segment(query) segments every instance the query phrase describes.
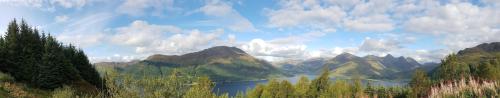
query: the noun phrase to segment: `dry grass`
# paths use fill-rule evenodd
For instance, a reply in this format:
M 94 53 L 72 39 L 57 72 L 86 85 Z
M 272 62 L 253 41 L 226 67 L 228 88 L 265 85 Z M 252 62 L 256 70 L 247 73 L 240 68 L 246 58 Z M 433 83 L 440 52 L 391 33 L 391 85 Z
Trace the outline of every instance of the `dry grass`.
M 432 87 L 430 93 L 429 97 L 434 98 L 448 97 L 451 96 L 459 97 L 463 95 L 485 96 L 491 97 L 492 96 L 498 96 L 498 92 L 495 90 L 497 90 L 499 86 L 497 82 L 495 81 L 480 81 L 475 79 L 469 78 L 471 79 L 462 79 L 458 81 L 449 83 L 440 83 L 439 85 L 435 86 Z M 485 93 L 492 93 L 495 95 L 488 95 Z M 489 91 L 493 91 L 494 92 L 489 92 Z

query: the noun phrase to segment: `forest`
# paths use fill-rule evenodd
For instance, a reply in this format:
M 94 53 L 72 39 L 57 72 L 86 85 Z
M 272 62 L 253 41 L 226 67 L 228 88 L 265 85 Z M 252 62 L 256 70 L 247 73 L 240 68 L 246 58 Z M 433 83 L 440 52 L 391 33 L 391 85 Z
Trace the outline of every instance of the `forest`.
M 441 61 L 440 65 L 429 73 L 419 70 L 415 71 L 408 85 L 391 87 L 376 86 L 369 83 L 363 84 L 360 79 L 340 80 L 331 80 L 329 68 L 325 68 L 319 77 L 311 80 L 303 76 L 295 85 L 285 80 L 272 79 L 266 84 L 260 84 L 244 92 L 239 92 L 235 97 L 227 94 L 217 94 L 213 91 L 215 84 L 209 77 L 201 75 L 193 75 L 180 70 L 175 70 L 169 75 L 136 77 L 130 74 L 120 73 L 115 69 L 107 67 L 99 67 L 92 65 L 83 51 L 72 45 L 67 45 L 60 42 L 51 35 L 43 33 L 27 24 L 24 20 L 20 22 L 14 20 L 9 23 L 6 34 L 0 38 L 0 97 L 37 98 L 51 97 L 56 98 L 73 98 L 77 97 L 90 98 L 158 98 L 162 97 L 175 98 L 227 98 L 231 97 L 238 98 L 335 98 L 339 97 L 346 98 L 410 98 L 433 97 L 498 97 L 500 90 L 499 84 L 500 74 L 500 55 L 493 53 L 484 53 L 480 54 L 474 53 L 451 54 Z

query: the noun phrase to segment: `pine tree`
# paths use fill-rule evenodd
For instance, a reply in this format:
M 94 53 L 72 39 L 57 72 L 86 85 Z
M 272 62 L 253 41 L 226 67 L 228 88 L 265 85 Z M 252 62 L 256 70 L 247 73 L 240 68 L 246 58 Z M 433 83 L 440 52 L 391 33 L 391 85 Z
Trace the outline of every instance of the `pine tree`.
M 306 98 L 307 96 L 307 92 L 309 89 L 309 83 L 310 85 L 309 81 L 310 82 L 308 78 L 304 76 L 301 76 L 299 80 L 295 86 L 295 88 L 297 95 L 295 95 L 299 98 Z
M 2 72 L 6 72 L 6 70 L 5 70 L 7 66 L 6 63 L 6 58 L 7 60 L 5 51 L 4 47 L 5 49 L 5 44 L 3 36 L 0 36 L 0 71 Z
M 7 31 L 5 37 L 5 51 L 6 63 L 5 61 L 6 66 L 5 71 L 13 76 L 16 80 L 21 80 L 22 82 L 22 79 L 20 79 L 21 75 L 20 73 L 19 75 L 19 71 L 17 71 L 20 67 L 18 63 L 20 59 L 21 61 L 19 54 L 21 49 L 20 48 L 20 43 L 18 43 L 19 39 L 19 27 L 16 20 L 14 19 L 13 21 L 9 23 Z
M 314 97 L 312 98 L 320 97 L 318 96 L 328 88 L 330 84 L 329 77 L 329 69 L 330 68 L 326 67 L 322 69 L 324 70 L 320 76 L 321 77 L 319 77 L 315 79 L 311 82 L 310 87 L 308 91 L 308 97 Z
M 63 50 L 58 49 L 60 47 L 58 43 L 49 35 L 46 43 L 44 46 L 44 55 L 42 56 L 42 60 L 43 62 L 39 69 L 40 71 L 37 77 L 36 84 L 41 88 L 47 89 L 51 89 L 61 87 L 65 80 L 64 79 L 63 73 L 61 73 L 62 67 L 57 63 L 59 63 L 57 59 L 60 59 L 58 55 L 60 55 L 59 52 Z
M 295 94 L 295 90 L 292 85 L 291 83 L 286 80 L 283 80 L 279 85 L 279 89 L 277 94 L 276 92 L 276 98 L 292 98 L 296 96 L 294 96 Z

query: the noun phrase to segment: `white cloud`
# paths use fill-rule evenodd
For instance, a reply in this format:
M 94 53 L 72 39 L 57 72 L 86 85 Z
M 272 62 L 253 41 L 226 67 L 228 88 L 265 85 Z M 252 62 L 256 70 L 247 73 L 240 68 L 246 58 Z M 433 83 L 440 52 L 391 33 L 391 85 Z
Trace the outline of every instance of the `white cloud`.
M 500 27 L 497 25 L 500 24 L 500 12 L 494 7 L 482 7 L 468 3 L 462 2 L 460 3 L 453 3 L 440 6 L 434 9 L 430 9 L 425 11 L 423 16 L 411 18 L 403 24 L 406 31 L 412 32 L 416 32 L 426 34 L 432 34 L 436 36 L 442 37 L 442 39 L 438 40 L 442 44 L 447 46 L 451 49 L 456 51 L 467 47 L 471 47 L 480 43 L 496 41 L 500 41 L 500 39 L 495 38 L 500 35 Z
M 87 0 L 52 0 L 51 3 L 53 4 L 57 4 L 63 7 L 68 8 L 80 8 L 84 6 L 87 2 Z
M 303 58 L 305 53 L 306 45 L 300 44 L 294 44 L 288 43 L 288 44 L 275 40 L 266 41 L 261 39 L 254 39 L 249 42 L 241 46 L 241 49 L 254 56 L 261 57 L 265 57 L 269 58 L 270 57 L 275 57 L 266 60 L 270 60 L 275 59 L 277 58 L 292 59 L 301 59 Z
M 245 42 L 239 43 L 241 49 L 252 55 L 262 59 L 265 59 L 271 61 L 277 61 L 289 59 L 305 59 L 310 58 L 312 54 L 307 50 L 306 51 L 307 46 L 306 43 L 307 43 L 325 35 L 327 33 L 323 32 L 317 31 L 314 31 L 310 32 L 297 35 L 293 35 L 285 37 L 271 39 L 269 40 L 265 40 L 258 38 L 253 39 L 247 42 Z
M 274 10 L 270 10 L 267 14 L 268 18 L 268 22 L 271 27 L 283 28 L 292 27 L 300 27 L 307 26 L 312 28 L 321 30 L 324 29 L 334 29 L 340 24 L 341 20 L 345 17 L 346 13 L 340 8 L 336 6 L 325 6 L 327 7 L 321 6 L 317 1 L 311 0 L 307 0 L 311 2 L 299 0 L 293 1 L 280 1 L 280 9 Z
M 373 15 L 371 16 L 363 17 L 351 20 L 349 19 L 345 21 L 344 20 L 344 24 L 347 29 L 359 32 L 386 32 L 390 31 L 394 29 L 394 26 L 392 20 L 386 15 Z
M 366 38 L 363 42 L 359 48 L 360 51 L 367 52 L 384 53 L 390 52 L 398 49 L 403 48 L 399 45 L 400 44 L 395 41 L 380 39 L 376 39 Z
M 134 55 L 125 55 L 115 54 L 111 56 L 105 56 L 93 57 L 89 57 L 89 61 L 93 62 L 91 63 L 107 62 L 128 62 L 134 60 L 140 60 L 145 58 L 145 57 Z
M 93 46 L 98 44 L 102 44 L 103 40 L 104 39 L 106 35 L 104 30 L 109 20 L 109 19 L 113 17 L 114 16 L 108 13 L 96 13 L 98 14 L 94 14 L 81 17 L 77 18 L 72 21 L 68 21 L 68 25 L 64 25 L 64 27 L 63 32 L 57 35 L 56 37 L 60 40 L 65 43 L 69 43 L 80 47 L 86 47 Z M 91 28 L 93 29 L 88 29 Z
M 157 16 L 161 16 L 161 15 L 166 13 L 167 11 L 171 11 L 176 9 L 178 8 L 174 7 L 174 0 L 125 0 L 117 9 L 116 11 L 119 13 L 125 14 L 133 16 L 140 16 L 148 14 L 151 12 L 151 15 Z
M 126 45 L 130 45 L 139 46 L 144 45 L 146 46 L 151 44 L 151 42 L 162 39 L 167 33 L 180 33 L 183 31 L 179 28 L 174 26 L 166 25 L 158 25 L 150 24 L 145 21 L 139 20 L 132 22 L 129 26 L 125 27 L 121 27 L 117 29 L 117 33 L 113 36 L 111 40 L 113 43 Z
M 139 53 L 156 53 L 177 54 L 181 54 L 198 51 L 202 49 L 211 47 L 219 38 L 222 33 L 224 33 L 224 31 L 220 29 L 219 29 L 209 32 L 202 32 L 198 30 L 192 30 L 187 34 L 176 34 L 171 36 L 164 40 L 156 40 L 151 42 L 152 44 L 148 46 L 144 46 L 136 47 L 136 52 Z
M 60 15 L 62 16 L 56 16 L 54 20 L 56 21 L 54 22 L 62 23 L 63 22 L 67 22 L 69 19 L 69 17 L 65 15 Z
M 46 11 L 53 12 L 56 10 L 55 7 L 60 7 L 68 9 L 72 8 L 76 8 L 79 9 L 85 6 L 97 1 L 98 0 L 0 0 L 0 4 L 6 4 L 10 6 L 21 6 L 28 7 L 39 8 L 43 11 Z
M 166 25 L 160 25 L 150 24 L 144 21 L 136 20 L 128 26 L 124 27 L 120 27 L 116 29 L 116 33 L 111 37 L 111 42 L 114 44 L 129 46 L 135 48 L 135 52 L 141 54 L 150 54 L 154 53 L 173 54 L 182 54 L 197 51 L 215 45 L 219 41 L 219 37 L 224 33 L 224 30 L 218 29 L 212 31 L 204 32 L 195 29 L 193 30 L 184 30 L 180 28 L 174 26 Z
M 233 31 L 242 32 L 250 32 L 257 31 L 257 30 L 250 21 L 241 15 L 240 16 L 239 12 L 234 9 L 233 9 L 231 5 L 225 2 L 215 0 L 213 1 L 207 1 L 207 3 L 196 11 L 194 12 L 201 12 L 206 15 L 214 17 L 211 23 L 221 25 Z

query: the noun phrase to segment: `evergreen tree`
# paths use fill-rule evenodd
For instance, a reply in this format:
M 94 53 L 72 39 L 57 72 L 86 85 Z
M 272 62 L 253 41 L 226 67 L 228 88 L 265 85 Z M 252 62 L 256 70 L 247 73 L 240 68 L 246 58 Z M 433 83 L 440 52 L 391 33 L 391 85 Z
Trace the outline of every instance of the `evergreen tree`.
M 329 80 L 329 69 L 330 68 L 327 67 L 323 68 L 323 71 L 320 77 L 319 77 L 315 79 L 311 82 L 310 87 L 308 91 L 308 97 L 312 97 L 314 98 L 319 97 L 320 93 L 325 91 L 329 86 L 330 85 Z
M 412 78 L 412 79 L 409 84 L 411 88 L 413 94 L 411 95 L 418 98 L 426 97 L 427 95 L 427 91 L 431 90 L 430 89 L 431 83 L 431 81 L 427 76 L 425 72 L 426 71 L 420 70 L 422 69 L 417 69 L 414 74 Z
M 308 78 L 304 76 L 301 76 L 299 80 L 295 86 L 296 94 L 298 95 L 295 95 L 299 98 L 306 98 L 307 92 L 309 89 L 309 83 L 310 85 L 309 81 L 310 82 Z
M 5 51 L 4 47 L 5 49 L 5 44 L 3 36 L 0 36 L 0 71 L 2 72 L 6 72 L 6 70 L 5 70 L 7 66 L 6 63 L 6 55 Z
M 37 85 L 41 88 L 47 89 L 51 89 L 61 87 L 64 82 L 66 81 L 64 75 L 65 73 L 61 72 L 64 70 L 62 66 L 65 66 L 60 64 L 60 58 L 63 57 L 62 54 L 59 44 L 59 43 L 56 42 L 54 38 L 49 35 L 46 43 L 44 46 L 44 54 L 42 57 L 43 64 L 40 66 L 40 70 L 41 70 L 37 77 L 38 80 L 36 80 Z
M 280 84 L 279 89 L 277 94 L 276 92 L 276 98 L 292 98 L 296 96 L 294 96 L 295 94 L 295 90 L 292 85 L 291 83 L 286 80 L 283 80 Z
M 102 80 L 97 72 L 90 63 L 88 59 L 82 51 L 77 49 L 73 45 L 65 46 L 60 43 L 50 35 L 40 34 L 38 30 L 31 27 L 23 20 L 18 24 L 15 19 L 9 23 L 5 37 L 0 37 L 0 71 L 10 74 L 17 82 L 26 83 L 30 86 L 38 87 L 46 89 L 52 89 L 60 86 L 64 84 L 69 84 L 75 81 L 79 81 L 83 80 L 97 87 L 105 88 L 101 82 Z
M 21 67 L 17 65 L 22 61 L 18 61 L 21 60 L 19 55 L 21 48 L 20 50 L 19 37 L 19 27 L 16 20 L 14 19 L 13 21 L 9 23 L 5 37 L 5 48 L 4 46 L 5 52 L 5 66 L 6 64 L 5 71 L 10 74 L 17 80 L 23 81 L 19 78 L 22 77 L 21 74 L 18 73 L 21 71 L 16 71 Z

